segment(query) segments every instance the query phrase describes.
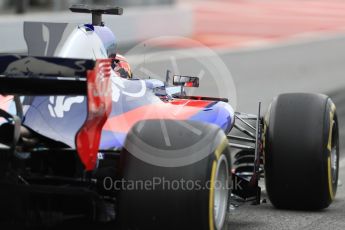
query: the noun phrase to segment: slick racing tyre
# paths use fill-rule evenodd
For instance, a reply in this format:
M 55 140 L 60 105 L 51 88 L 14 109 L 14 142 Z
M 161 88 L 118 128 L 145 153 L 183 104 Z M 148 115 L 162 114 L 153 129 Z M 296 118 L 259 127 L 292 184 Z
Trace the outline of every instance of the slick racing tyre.
M 123 229 L 187 229 L 210 230 L 222 230 L 227 229 L 228 207 L 229 203 L 231 179 L 230 174 L 231 165 L 227 139 L 223 131 L 214 125 L 187 121 L 159 120 L 150 120 L 140 122 L 133 127 L 126 140 L 125 149 L 122 154 L 121 164 L 123 180 L 119 196 L 119 222 Z M 129 186 L 134 183 L 136 187 Z
M 332 203 L 336 194 L 339 168 L 339 147 L 338 124 L 336 108 L 332 101 L 328 96 L 317 94 L 294 93 L 280 95 L 274 99 L 265 118 L 264 125 L 264 161 L 266 185 L 267 192 L 270 200 L 275 207 L 286 209 L 295 209 L 314 210 L 326 208 Z

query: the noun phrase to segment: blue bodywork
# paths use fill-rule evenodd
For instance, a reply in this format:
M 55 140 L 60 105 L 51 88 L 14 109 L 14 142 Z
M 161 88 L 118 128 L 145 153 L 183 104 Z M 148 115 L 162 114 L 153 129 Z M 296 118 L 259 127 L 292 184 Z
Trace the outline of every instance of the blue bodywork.
M 100 149 L 118 148 L 123 146 L 129 127 L 118 130 L 116 122 L 117 118 L 133 120 L 153 119 L 158 112 L 165 119 L 169 119 L 190 120 L 211 123 L 216 125 L 223 129 L 225 133 L 229 133 L 234 123 L 234 111 L 229 104 L 221 101 L 201 101 L 176 98 L 176 95 L 181 91 L 181 87 L 170 86 L 159 80 L 150 79 L 144 80 L 124 79 L 120 77 L 113 71 L 111 76 L 112 86 L 112 99 L 113 103 L 112 110 L 109 120 L 110 125 L 106 124 L 102 133 L 101 145 Z M 35 97 L 26 97 L 24 100 L 25 115 L 23 124 L 36 132 L 53 140 L 61 142 L 71 147 L 75 147 L 75 135 L 86 119 L 86 102 L 85 97 L 81 96 L 37 96 Z M 102 26 L 94 26 L 87 24 L 78 27 L 69 37 L 63 47 L 55 53 L 55 56 L 67 58 L 101 59 L 113 57 L 115 54 L 117 43 L 114 35 L 109 28 Z M 144 111 L 146 107 L 149 114 L 139 114 L 133 115 L 137 110 Z M 153 105 L 156 111 L 151 111 Z M 129 122 L 128 126 L 133 125 Z

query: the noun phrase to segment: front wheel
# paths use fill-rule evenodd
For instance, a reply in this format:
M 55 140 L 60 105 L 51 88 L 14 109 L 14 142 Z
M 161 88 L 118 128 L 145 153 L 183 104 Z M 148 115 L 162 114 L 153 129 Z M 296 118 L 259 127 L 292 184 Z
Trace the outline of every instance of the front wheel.
M 266 189 L 269 197 L 273 205 L 278 208 L 295 209 L 306 209 L 310 210 L 321 209 L 328 207 L 334 199 L 337 188 L 339 168 L 339 146 L 338 123 L 335 105 L 329 97 L 324 95 L 316 94 L 295 93 L 293 94 L 283 94 L 274 99 L 265 118 L 264 138 L 264 144 Z

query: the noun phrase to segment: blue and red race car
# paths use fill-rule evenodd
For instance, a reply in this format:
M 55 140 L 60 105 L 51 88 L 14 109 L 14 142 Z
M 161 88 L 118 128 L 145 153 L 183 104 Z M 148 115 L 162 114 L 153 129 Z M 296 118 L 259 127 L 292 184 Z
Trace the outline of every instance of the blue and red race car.
M 9 55 L 0 56 L 0 129 L 0 207 L 6 207 L 1 213 L 0 219 L 13 225 L 26 227 L 49 226 L 59 220 L 81 218 L 93 222 L 116 222 L 121 229 L 227 229 L 230 206 L 246 202 L 261 203 L 260 178 L 265 177 L 267 193 L 273 205 L 278 208 L 297 209 L 321 209 L 330 206 L 336 193 L 339 164 L 339 146 L 338 125 L 335 106 L 328 96 L 315 94 L 282 94 L 274 99 L 265 117 L 261 117 L 260 107 L 257 115 L 235 112 L 225 98 L 188 96 L 184 87 L 199 87 L 199 79 L 195 77 L 168 74 L 165 82 L 153 79 L 140 79 L 133 75 L 125 58 L 116 53 L 116 38 L 102 21 L 102 14 L 122 15 L 122 9 L 118 7 L 92 7 L 77 5 L 70 8 L 74 13 L 92 13 L 93 23 L 77 26 L 53 57 Z

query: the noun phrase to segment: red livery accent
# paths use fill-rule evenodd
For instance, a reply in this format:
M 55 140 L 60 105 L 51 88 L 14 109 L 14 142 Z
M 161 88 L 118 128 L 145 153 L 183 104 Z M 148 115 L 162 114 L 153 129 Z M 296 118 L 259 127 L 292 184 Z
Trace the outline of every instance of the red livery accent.
M 94 70 L 88 71 L 87 88 L 88 106 L 88 111 L 86 120 L 76 136 L 76 145 L 79 156 L 87 171 L 93 170 L 96 166 L 98 149 L 99 149 L 102 128 L 108 117 L 111 111 L 112 104 L 111 95 L 111 84 L 110 80 L 111 70 L 111 59 L 106 59 L 104 60 L 97 60 Z
M 134 124 L 141 120 L 158 119 L 186 120 L 196 114 L 202 109 L 209 105 L 213 101 L 205 101 L 187 100 L 183 99 L 181 100 L 174 100 L 170 102 L 164 103 L 159 103 L 140 107 L 123 114 L 113 117 L 109 118 L 104 126 L 104 129 L 109 131 L 127 133 Z

